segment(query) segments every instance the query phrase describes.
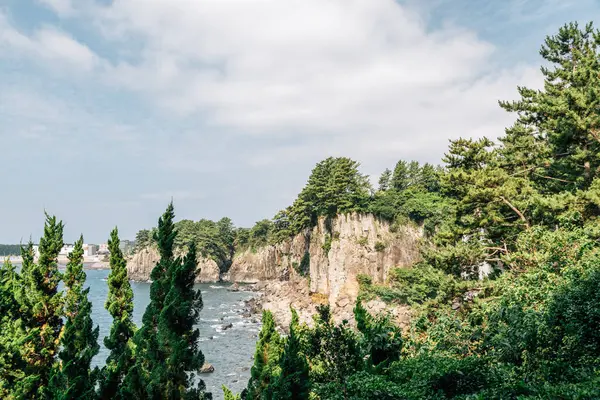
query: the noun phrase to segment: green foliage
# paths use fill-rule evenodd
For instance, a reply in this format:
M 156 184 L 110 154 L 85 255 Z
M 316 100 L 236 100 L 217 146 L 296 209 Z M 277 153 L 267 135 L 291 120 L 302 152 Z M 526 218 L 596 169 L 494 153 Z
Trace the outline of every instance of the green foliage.
M 20 354 L 20 344 L 23 332 L 20 317 L 20 305 L 17 297 L 22 283 L 21 277 L 16 271 L 15 267 L 7 259 L 0 268 L 0 398 L 9 398 L 11 391 L 17 380 L 23 378 L 23 370 L 25 366 Z
M 98 375 L 98 369 L 91 369 L 91 360 L 99 351 L 98 337 L 99 333 L 99 326 L 94 328 L 91 313 L 92 304 L 88 299 L 89 287 L 84 289 L 86 275 L 83 269 L 83 236 L 75 242 L 73 252 L 68 256 L 69 260 L 64 277 L 66 293 L 64 303 L 65 324 L 61 337 L 61 349 L 58 355 L 59 364 L 50 383 L 53 399 L 96 399 L 95 387 Z
M 352 212 L 362 212 L 366 211 L 371 189 L 367 176 L 360 174 L 358 168 L 360 163 L 344 157 L 336 158 L 330 157 L 317 164 L 313 170 L 306 185 L 301 192 L 289 211 L 290 226 L 292 232 L 297 233 L 306 228 L 316 225 L 318 217 L 334 218 L 339 214 L 344 214 Z
M 135 346 L 135 363 L 126 374 L 124 381 L 123 396 L 130 398 L 151 398 L 158 397 L 160 392 L 160 371 L 165 357 L 160 351 L 158 343 L 158 318 L 164 306 L 164 300 L 169 287 L 170 281 L 171 264 L 173 263 L 173 246 L 176 233 L 173 221 L 174 217 L 174 210 L 171 202 L 158 222 L 158 230 L 153 239 L 158 245 L 161 258 L 154 268 L 151 273 L 152 284 L 150 290 L 150 301 L 144 313 L 142 320 L 143 325 L 135 334 L 133 339 Z
M 132 320 L 133 308 L 133 292 L 127 276 L 126 262 L 119 247 L 120 241 L 116 227 L 111 233 L 108 244 L 110 252 L 110 266 L 111 270 L 108 277 L 108 283 L 109 291 L 105 307 L 113 319 L 109 336 L 104 338 L 104 344 L 109 353 L 105 365 L 102 370 L 99 385 L 98 398 L 105 400 L 119 400 L 124 399 L 122 386 L 125 377 L 134 363 L 132 341 L 136 328 Z
M 363 352 L 367 354 L 366 362 L 369 369 L 381 370 L 386 367 L 391 363 L 399 359 L 402 346 L 401 330 L 391 322 L 387 315 L 381 315 L 374 317 L 369 314 L 359 301 L 355 306 L 354 311 L 357 327 L 362 335 L 360 344 Z
M 199 323 L 199 314 L 203 307 L 201 292 L 193 288 L 196 275 L 196 245 L 192 242 L 189 247 L 188 253 L 181 263 L 176 259 L 171 267 L 170 280 L 170 286 L 164 301 L 164 306 L 160 312 L 158 320 L 158 341 L 159 351 L 164 357 L 157 379 L 160 385 L 157 389 L 161 399 L 204 399 L 212 397 L 205 395 L 205 383 L 195 375 L 204 364 L 204 357 L 198 346 L 199 330 L 193 327 Z
M 150 291 L 150 301 L 143 315 L 143 325 L 135 334 L 133 340 L 135 347 L 135 364 L 130 368 L 125 377 L 122 393 L 126 398 L 145 399 L 209 399 L 213 397 L 204 391 L 205 386 L 202 380 L 193 383 L 194 374 L 189 371 L 196 372 L 202 365 L 204 358 L 197 345 L 199 332 L 193 326 L 198 320 L 202 304 L 201 293 L 193 289 L 196 270 L 196 250 L 194 242 L 190 243 L 188 253 L 183 260 L 174 256 L 175 242 L 177 235 L 174 219 L 174 208 L 171 202 L 158 222 L 158 229 L 154 238 L 161 258 L 154 268 L 151 274 L 152 283 Z
M 387 246 L 384 242 L 378 241 L 377 240 L 374 247 L 377 252 L 383 252 Z
M 242 393 L 241 397 L 245 400 L 260 400 L 267 395 L 267 391 L 270 385 L 275 382 L 280 373 L 281 369 L 279 365 L 283 350 L 283 341 L 276 329 L 275 322 L 272 314 L 268 311 L 263 311 L 262 320 L 262 327 L 256 347 L 254 358 L 254 364 L 251 369 L 251 377 L 248 383 L 248 387 Z
M 17 256 L 21 254 L 21 249 L 22 245 L 18 244 L 19 245 L 1 244 L 0 245 L 0 255 L 3 256 Z
M 23 314 L 22 321 L 24 330 L 23 341 L 20 346 L 21 356 L 25 364 L 24 371 L 24 377 L 17 382 L 13 390 L 14 396 L 18 398 L 43 399 L 49 396 L 49 383 L 53 372 L 55 360 L 59 350 L 60 336 L 63 325 L 63 294 L 57 290 L 61 276 L 58 267 L 57 257 L 63 245 L 63 224 L 47 214 L 43 237 L 40 240 L 39 250 L 40 254 L 38 262 L 34 264 L 33 255 L 33 249 L 31 244 L 23 253 L 22 282 L 23 288 L 19 297 L 20 309 Z
M 368 244 L 368 237 L 366 236 L 362 236 L 356 239 L 356 243 L 361 246 L 367 246 Z
M 297 267 L 296 271 L 302 276 L 308 276 L 310 272 L 310 252 L 306 251 L 303 256 L 300 263 Z
M 305 356 L 302 352 L 298 329 L 298 316 L 292 308 L 292 320 L 290 324 L 290 333 L 285 342 L 284 350 L 279 363 L 281 371 L 269 389 L 271 399 L 308 400 L 310 391 L 309 369 L 307 361 Z
M 392 171 L 390 169 L 386 168 L 381 175 L 378 181 L 378 190 L 381 191 L 385 191 L 389 189 L 391 182 L 392 175 Z
M 240 400 L 241 398 L 239 394 L 235 395 L 233 394 L 231 390 L 224 385 L 223 384 L 222 388 L 224 396 L 224 400 Z
M 330 234 L 326 234 L 324 240 L 323 245 L 322 243 L 322 248 L 326 255 L 327 254 L 328 254 L 331 249 L 332 243 L 332 237 Z
M 136 233 L 135 244 L 136 251 L 138 251 L 149 246 L 153 245 L 154 230 L 149 230 L 143 229 L 139 231 Z
M 426 264 L 422 263 L 409 268 L 397 268 L 390 271 L 389 282 L 385 285 L 379 285 L 373 284 L 370 278 L 364 275 L 359 277 L 362 295 L 366 298 L 378 297 L 387 302 L 392 303 L 413 305 L 417 304 L 421 304 L 431 300 L 441 303 L 445 303 L 468 289 L 472 282 L 459 280 L 437 269 Z
M 338 326 L 333 323 L 329 307 L 323 305 L 317 307 L 318 313 L 315 317 L 315 328 L 307 332 L 305 355 L 311 360 L 311 367 L 310 376 L 316 388 L 325 383 L 332 381 L 342 383 L 354 371 L 360 369 L 363 363 L 357 335 L 346 322 Z
M 232 262 L 236 247 L 241 248 L 250 242 L 246 231 L 235 228 L 230 218 L 225 217 L 216 222 L 204 219 L 196 222 L 189 220 L 181 220 L 174 224 L 176 232 L 174 243 L 174 249 L 185 252 L 189 244 L 193 242 L 202 256 L 213 259 L 217 264 L 222 272 L 226 272 L 229 268 Z M 157 246 L 156 240 L 157 228 L 150 230 L 140 230 L 136 236 L 136 251 L 151 246 Z M 236 236 L 240 234 L 240 239 Z

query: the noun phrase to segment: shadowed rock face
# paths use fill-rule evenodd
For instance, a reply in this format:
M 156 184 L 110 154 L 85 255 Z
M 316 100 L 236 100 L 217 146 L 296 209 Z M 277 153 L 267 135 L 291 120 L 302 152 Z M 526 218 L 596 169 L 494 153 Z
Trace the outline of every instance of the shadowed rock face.
M 152 270 L 160 258 L 157 248 L 152 247 L 148 247 L 139 251 L 129 258 L 127 264 L 127 270 L 129 278 L 136 281 L 148 281 Z M 203 283 L 219 281 L 219 268 L 217 264 L 214 260 L 203 258 L 198 259 L 198 268 L 201 270 L 196 279 L 196 282 Z
M 359 292 L 357 276 L 363 274 L 371 277 L 374 283 L 384 283 L 391 269 L 395 267 L 409 267 L 420 259 L 419 242 L 422 236 L 422 229 L 412 226 L 405 226 L 392 233 L 389 224 L 378 220 L 372 215 L 349 214 L 337 218 L 330 222 L 328 229 L 325 219 L 320 219 L 317 226 L 277 245 L 263 247 L 254 251 L 249 250 L 235 257 L 226 279 L 234 282 L 271 282 L 260 287 L 264 294 L 262 301 L 263 308 L 272 310 L 281 324 L 285 325 L 288 319 L 284 314 L 289 314 L 289 305 L 295 306 L 301 313 L 301 319 L 313 313 L 315 305 L 321 301 L 330 305 L 337 320 L 346 319 L 353 321 L 352 310 Z M 301 277 L 296 271 L 306 253 L 310 254 L 309 279 Z M 393 315 L 401 321 L 409 317 L 406 310 L 392 310 Z M 372 304 L 373 310 L 381 306 Z

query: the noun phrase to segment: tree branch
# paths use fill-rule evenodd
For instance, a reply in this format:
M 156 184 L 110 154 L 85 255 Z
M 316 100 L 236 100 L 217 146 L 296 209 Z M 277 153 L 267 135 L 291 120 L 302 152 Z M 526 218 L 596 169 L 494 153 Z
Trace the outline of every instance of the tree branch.
M 503 196 L 500 196 L 500 199 L 507 205 L 518 215 L 525 225 L 527 229 L 531 228 L 529 223 L 521 211 L 520 211 L 511 203 Z

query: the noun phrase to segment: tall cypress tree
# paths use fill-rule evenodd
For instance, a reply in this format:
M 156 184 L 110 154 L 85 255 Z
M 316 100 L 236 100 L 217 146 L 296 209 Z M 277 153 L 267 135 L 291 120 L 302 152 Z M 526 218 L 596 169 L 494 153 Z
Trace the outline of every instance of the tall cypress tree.
M 160 387 L 162 399 L 211 399 L 212 395 L 205 393 L 205 383 L 194 375 L 201 368 L 204 362 L 204 357 L 198 346 L 199 330 L 193 328 L 199 321 L 199 314 L 203 307 L 203 303 L 200 290 L 194 290 L 194 285 L 197 267 L 197 255 L 195 243 L 189 244 L 189 250 L 182 263 L 176 262 L 172 264 L 171 285 L 165 299 L 164 307 L 159 316 L 158 333 L 158 339 L 161 352 L 165 357 L 159 376 L 162 381 Z
M 171 202 L 165 212 L 158 220 L 158 229 L 155 234 L 154 239 L 158 246 L 160 257 L 159 261 L 151 272 L 150 302 L 145 310 L 142 320 L 143 325 L 136 333 L 134 337 L 135 351 L 135 363 L 126 376 L 123 391 L 125 397 L 135 399 L 161 399 L 160 377 L 164 361 L 164 356 L 159 347 L 158 340 L 158 320 L 164 305 L 164 301 L 170 285 L 172 265 L 174 261 L 173 245 L 176 234 L 174 223 L 174 209 Z
M 95 386 L 98 373 L 97 369 L 91 370 L 91 361 L 98 352 L 99 348 L 98 342 L 99 328 L 93 326 L 91 315 L 92 305 L 88 298 L 89 287 L 84 289 L 86 275 L 83 269 L 83 236 L 75 243 L 73 252 L 69 255 L 64 280 L 66 292 L 64 304 L 65 323 L 61 343 L 62 347 L 59 353 L 60 365 L 51 382 L 53 398 L 62 400 L 95 399 Z
M 268 390 L 273 393 L 268 397 L 274 400 L 309 400 L 310 384 L 308 363 L 304 354 L 302 353 L 300 339 L 298 335 L 299 319 L 296 311 L 292 308 L 292 319 L 290 325 L 290 334 L 286 341 L 284 350 L 280 362 L 281 372 L 274 383 Z
M 58 291 L 58 285 L 61 278 L 58 268 L 58 255 L 63 245 L 63 223 L 47 214 L 43 237 L 40 240 L 39 250 L 40 254 L 38 262 L 34 264 L 32 246 L 26 251 L 22 270 L 23 290 L 19 300 L 21 308 L 25 314 L 23 317 L 24 321 L 25 338 L 21 347 L 21 355 L 26 364 L 24 378 L 19 380 L 15 386 L 15 398 L 44 399 L 49 398 L 50 394 L 48 386 L 59 345 L 59 338 L 63 323 L 63 304 L 62 293 Z
M 108 245 L 110 253 L 110 265 L 111 271 L 108 277 L 109 292 L 105 307 L 113 318 L 110 335 L 104 339 L 104 345 L 110 352 L 105 365 L 102 370 L 99 388 L 99 398 L 103 400 L 113 399 L 118 400 L 125 398 L 121 392 L 124 379 L 134 361 L 131 342 L 136 328 L 132 320 L 133 306 L 133 292 L 127 276 L 126 262 L 120 249 L 120 241 L 117 228 L 114 228 L 108 241 Z
M 241 394 L 242 399 L 247 400 L 258 400 L 266 396 L 266 391 L 273 382 L 275 377 L 275 372 L 278 368 L 282 352 L 282 341 L 281 337 L 277 331 L 274 319 L 272 313 L 268 311 L 263 311 L 262 318 L 262 326 L 254 357 L 254 364 L 251 369 L 251 376 L 248 383 L 248 387 Z
M 0 398 L 10 398 L 11 391 L 15 383 L 22 375 L 23 364 L 20 356 L 19 343 L 22 339 L 21 334 L 21 323 L 19 313 L 19 304 L 16 295 L 21 284 L 19 275 L 8 259 L 0 268 Z

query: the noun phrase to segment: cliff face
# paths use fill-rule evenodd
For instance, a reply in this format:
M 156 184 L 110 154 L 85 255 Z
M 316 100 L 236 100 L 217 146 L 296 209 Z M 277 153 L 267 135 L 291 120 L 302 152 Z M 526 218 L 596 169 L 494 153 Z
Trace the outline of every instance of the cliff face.
M 348 214 L 331 221 L 329 230 L 324 219 L 319 220 L 318 225 L 312 229 L 276 245 L 264 247 L 255 251 L 249 250 L 235 257 L 227 278 L 234 282 L 256 282 L 268 280 L 281 281 L 264 288 L 265 296 L 262 303 L 264 307 L 274 311 L 289 312 L 289 305 L 302 309 L 312 309 L 316 302 L 328 302 L 338 319 L 352 319 L 352 309 L 359 292 L 358 275 L 362 274 L 370 276 L 375 283 L 384 283 L 391 268 L 398 267 L 408 267 L 420 259 L 418 242 L 422 236 L 422 230 L 416 227 L 406 226 L 392 233 L 389 224 L 379 221 L 371 215 Z M 310 259 L 308 280 L 300 277 L 294 268 L 300 266 L 307 252 Z M 407 313 L 403 311 L 396 312 L 405 318 Z
M 130 279 L 138 281 L 148 281 L 152 270 L 160 258 L 157 248 L 149 247 L 134 254 L 127 262 L 127 271 Z M 219 276 L 220 272 L 218 266 L 214 260 L 202 258 L 198 260 L 198 267 L 200 270 L 200 274 L 196 277 L 196 282 L 215 282 L 219 281 Z

